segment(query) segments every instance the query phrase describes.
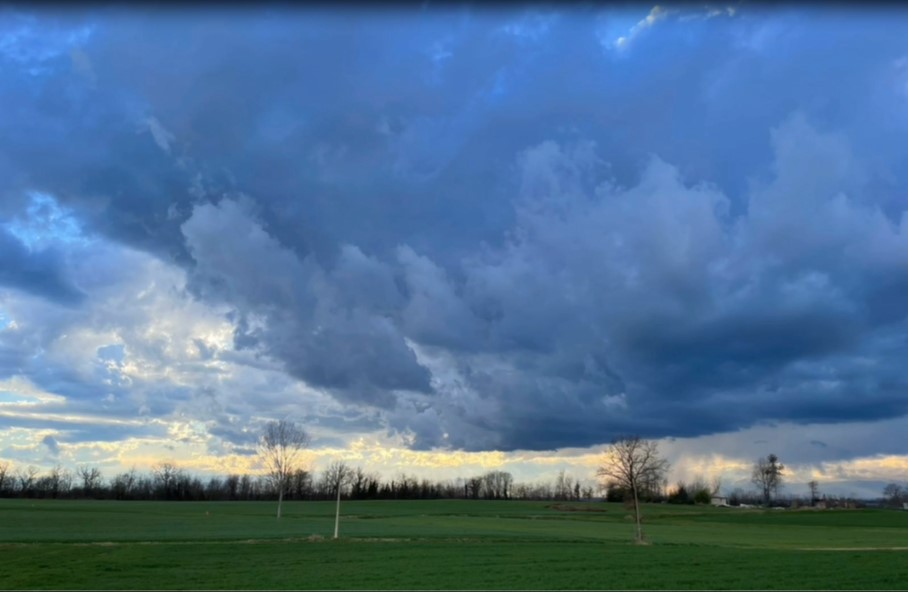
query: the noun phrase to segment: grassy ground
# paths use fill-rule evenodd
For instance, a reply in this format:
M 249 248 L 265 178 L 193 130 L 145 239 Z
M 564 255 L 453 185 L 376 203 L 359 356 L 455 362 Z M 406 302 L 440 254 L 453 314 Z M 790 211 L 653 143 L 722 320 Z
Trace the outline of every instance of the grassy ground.
M 0 590 L 64 589 L 121 590 L 227 589 L 490 590 L 739 589 L 908 590 L 908 513 L 882 510 L 772 511 L 659 505 L 645 507 L 649 546 L 632 546 L 633 525 L 623 506 L 608 504 L 569 506 L 532 502 L 441 501 L 395 502 L 344 502 L 340 541 L 323 540 L 333 531 L 333 502 L 285 503 L 285 518 L 275 520 L 273 503 L 84 502 L 0 500 Z

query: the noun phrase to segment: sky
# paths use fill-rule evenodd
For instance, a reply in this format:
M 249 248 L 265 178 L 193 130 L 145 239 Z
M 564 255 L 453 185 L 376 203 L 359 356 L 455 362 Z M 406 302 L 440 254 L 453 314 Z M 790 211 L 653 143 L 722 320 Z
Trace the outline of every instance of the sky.
M 310 469 L 341 459 L 382 473 L 452 479 L 502 468 L 521 481 L 550 480 L 560 471 L 593 483 L 602 448 L 621 434 L 655 439 L 672 464 L 671 480 L 720 479 L 725 489 L 747 488 L 754 460 L 775 452 L 787 466 L 788 494 L 805 494 L 812 478 L 831 494 L 877 497 L 886 482 L 908 482 L 908 143 L 908 12 L 894 7 L 768 7 L 738 2 L 725 5 L 405 5 L 290 8 L 286 6 L 0 7 L 0 458 L 16 466 L 96 465 L 107 475 L 167 460 L 198 473 L 260 472 L 254 449 L 265 422 L 286 417 L 311 433 Z

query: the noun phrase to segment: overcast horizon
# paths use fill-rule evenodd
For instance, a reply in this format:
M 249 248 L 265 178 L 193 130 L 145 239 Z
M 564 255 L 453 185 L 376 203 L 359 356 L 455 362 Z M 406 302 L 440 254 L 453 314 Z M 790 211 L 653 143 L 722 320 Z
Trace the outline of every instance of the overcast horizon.
M 774 452 L 790 470 L 783 493 L 803 495 L 814 478 L 826 493 L 878 498 L 885 482 L 908 483 L 908 142 L 908 11 L 894 8 L 779 8 L 733 5 L 547 6 L 331 8 L 0 8 L 0 459 L 17 467 L 92 464 L 111 475 L 166 460 L 201 473 L 258 472 L 254 446 L 266 421 L 285 418 L 300 422 L 313 437 L 310 462 L 317 471 L 338 458 L 392 476 L 400 472 L 433 478 L 467 477 L 494 469 L 510 470 L 518 481 L 549 480 L 562 470 L 591 483 L 604 444 L 629 433 L 656 440 L 673 465 L 670 479 L 721 478 L 725 489 L 750 489 L 750 465 Z

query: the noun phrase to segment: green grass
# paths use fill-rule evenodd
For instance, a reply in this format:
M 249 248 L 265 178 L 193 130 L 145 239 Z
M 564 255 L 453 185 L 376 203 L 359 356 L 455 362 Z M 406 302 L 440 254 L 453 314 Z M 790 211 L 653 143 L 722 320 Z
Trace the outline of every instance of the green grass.
M 541 502 L 432 501 L 344 502 L 340 541 L 312 538 L 329 536 L 333 529 L 333 502 L 291 502 L 285 505 L 285 518 L 274 519 L 274 503 L 199 503 L 0 500 L 0 590 L 183 590 L 187 589 L 352 590 L 633 590 L 688 589 L 903 590 L 908 588 L 908 513 L 883 510 L 773 511 L 658 505 L 644 507 L 651 546 L 632 545 L 633 525 L 622 505 L 596 504 L 569 510 Z

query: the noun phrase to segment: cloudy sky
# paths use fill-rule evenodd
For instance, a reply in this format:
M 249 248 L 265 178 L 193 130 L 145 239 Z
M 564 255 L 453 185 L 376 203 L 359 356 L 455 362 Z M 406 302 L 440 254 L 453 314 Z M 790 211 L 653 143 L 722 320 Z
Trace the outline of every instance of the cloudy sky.
M 97 464 L 107 474 L 168 459 L 199 472 L 255 471 L 254 445 L 265 421 L 286 417 L 303 423 L 313 436 L 313 467 L 341 458 L 379 471 L 451 478 L 503 467 L 520 480 L 547 479 L 560 470 L 591 481 L 602 446 L 623 433 L 659 439 L 678 479 L 722 477 L 725 486 L 746 486 L 752 460 L 774 451 L 790 468 L 788 492 L 800 495 L 813 477 L 829 492 L 877 496 L 882 483 L 908 478 L 908 91 L 908 12 L 891 9 L 769 9 L 742 4 L 701 6 L 548 7 L 531 5 L 308 9 L 2 8 L 0 25 L 0 458 L 18 465 Z

